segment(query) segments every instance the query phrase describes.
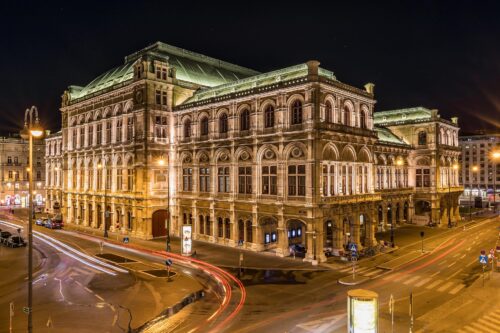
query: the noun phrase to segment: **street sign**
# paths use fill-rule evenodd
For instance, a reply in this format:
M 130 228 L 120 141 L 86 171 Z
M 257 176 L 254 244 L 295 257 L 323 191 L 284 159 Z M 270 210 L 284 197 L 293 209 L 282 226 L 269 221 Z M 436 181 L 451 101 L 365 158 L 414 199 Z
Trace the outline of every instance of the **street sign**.
M 123 237 L 123 243 L 128 244 L 129 242 L 129 237 Z
M 486 265 L 488 263 L 488 259 L 487 256 L 482 254 L 482 255 L 479 256 L 479 262 L 482 264 Z
M 23 307 L 23 312 L 27 314 L 29 314 L 31 311 L 32 310 L 28 307 Z
M 357 245 L 354 243 L 352 243 L 349 248 L 351 250 L 349 251 L 356 252 L 357 252 Z
M 166 265 L 170 267 L 173 263 L 173 261 L 171 259 L 167 259 L 165 262 Z

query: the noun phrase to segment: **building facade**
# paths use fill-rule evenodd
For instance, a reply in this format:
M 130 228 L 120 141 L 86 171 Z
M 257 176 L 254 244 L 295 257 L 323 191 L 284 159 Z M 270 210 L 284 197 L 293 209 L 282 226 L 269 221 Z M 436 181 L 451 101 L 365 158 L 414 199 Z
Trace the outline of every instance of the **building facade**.
M 461 149 L 461 165 L 460 180 L 464 187 L 464 200 L 468 200 L 471 194 L 474 197 L 480 197 L 488 201 L 493 201 L 493 196 L 496 192 L 496 200 L 498 203 L 500 188 L 500 159 L 493 156 L 493 152 L 500 152 L 500 134 L 492 134 L 490 135 L 479 135 L 463 136 L 459 137 L 459 141 Z
M 147 238 L 165 236 L 167 226 L 172 234 L 179 235 L 182 225 L 192 225 L 195 239 L 259 251 L 270 250 L 281 256 L 289 255 L 289 245 L 302 244 L 307 248 L 307 259 L 325 260 L 323 249 L 328 246 L 339 255 L 350 241 L 362 247 L 375 245 L 375 231 L 407 222 L 411 223 L 416 210 L 415 199 L 428 201 L 431 212 L 417 212 L 439 222 L 437 213 L 444 209 L 442 169 L 450 170 L 457 152 L 453 144 L 435 144 L 441 128 L 458 133 L 456 123 L 443 120 L 433 113 L 423 124 L 385 121 L 378 127 L 372 83 L 361 89 L 339 82 L 333 72 L 321 68 L 316 60 L 264 74 L 161 43 L 157 43 L 125 58 L 125 64 L 102 75 L 84 87 L 70 86 L 63 96 L 62 113 L 61 157 L 63 213 L 69 223 Z M 424 126 L 430 143 L 418 146 L 411 128 Z M 446 179 L 458 186 L 458 174 L 447 174 Z M 432 171 L 432 182 L 423 169 Z M 415 168 L 416 161 L 425 167 Z
M 0 205 L 12 207 L 27 207 L 28 203 L 29 191 L 28 165 L 29 147 L 28 141 L 22 139 L 18 136 L 0 137 L 0 165 L 1 181 L 0 185 L 1 189 Z M 43 141 L 38 140 L 34 140 L 33 147 L 33 165 L 34 169 L 33 178 L 34 204 L 42 207 L 45 203 L 45 164 L 43 160 L 45 149 Z
M 63 203 L 62 198 L 63 188 L 62 184 L 63 175 L 62 142 L 62 132 L 58 132 L 45 137 L 45 158 L 46 172 L 45 176 L 46 182 L 46 209 L 51 213 L 55 214 L 60 213 L 61 207 Z

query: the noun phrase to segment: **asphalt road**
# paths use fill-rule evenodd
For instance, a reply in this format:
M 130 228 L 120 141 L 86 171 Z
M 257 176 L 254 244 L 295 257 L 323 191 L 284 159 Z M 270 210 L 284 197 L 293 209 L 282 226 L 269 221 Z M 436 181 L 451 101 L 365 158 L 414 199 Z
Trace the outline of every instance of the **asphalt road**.
M 379 295 L 380 332 L 391 332 L 391 323 L 387 304 L 391 293 L 395 299 L 394 332 L 408 332 L 410 323 L 409 312 L 409 295 L 413 291 L 414 301 L 414 319 L 413 332 L 457 332 L 457 328 L 466 324 L 460 317 L 444 321 L 429 314 L 441 310 L 454 298 L 458 297 L 483 275 L 481 266 L 478 262 L 479 253 L 483 249 L 489 250 L 495 243 L 498 236 L 498 219 L 477 224 L 466 229 L 454 229 L 428 241 L 426 247 L 429 252 L 419 257 L 420 245 L 416 244 L 406 249 L 407 256 L 414 258 L 412 253 L 417 252 L 413 261 L 391 270 L 379 268 L 378 264 L 368 260 L 358 267 L 358 273 L 370 279 L 361 285 L 351 287 L 337 284 L 337 280 L 351 272 L 350 266 L 338 271 L 281 271 L 277 272 L 269 271 L 249 272 L 241 278 L 247 288 L 248 297 L 240 320 L 233 328 L 235 332 L 346 332 L 346 296 L 348 290 L 361 288 L 376 291 Z M 448 309 L 446 313 L 452 313 L 455 309 Z M 468 304 L 461 304 L 462 311 Z
M 129 321 L 128 308 L 133 315 L 132 327 L 137 328 L 149 321 L 148 326 L 142 326 L 144 332 L 346 332 L 346 294 L 349 289 L 360 288 L 376 291 L 379 295 L 380 305 L 379 310 L 380 332 L 391 332 L 391 326 L 387 303 L 391 293 L 395 299 L 394 332 L 407 332 L 409 328 L 408 299 L 411 291 L 414 296 L 414 332 L 456 332 L 471 319 L 462 313 L 474 312 L 474 304 L 463 298 L 476 286 L 482 272 L 477 260 L 480 250 L 492 248 L 497 238 L 498 220 L 474 224 L 465 230 L 459 229 L 429 232 L 425 245 L 426 252 L 422 255 L 420 242 L 412 242 L 394 253 L 381 255 L 361 262 L 356 269 L 358 276 L 363 276 L 369 281 L 354 287 L 337 284 L 339 279 L 351 273 L 351 266 L 327 265 L 319 269 L 301 264 L 291 270 L 289 260 L 278 269 L 246 268 L 240 273 L 236 267 L 221 269 L 203 262 L 158 250 L 147 250 L 132 244 L 128 246 L 111 241 L 105 242 L 102 252 L 130 259 L 128 263 L 116 263 L 112 266 L 128 268 L 129 273 L 108 274 L 67 255 L 40 241 L 34 243 L 46 261 L 35 277 L 35 322 L 41 332 L 64 332 L 70 328 L 78 328 L 78 332 L 124 332 Z M 68 231 L 52 231 L 37 227 L 36 229 L 93 258 L 101 254 L 100 239 Z M 12 299 L 22 307 L 25 297 L 23 275 L 12 279 L 2 279 L 0 285 L 0 308 L 8 310 L 8 302 Z M 170 299 L 179 298 L 198 288 L 205 289 L 204 297 L 171 316 L 165 311 Z M 176 275 L 170 285 L 165 279 L 148 276 L 145 271 L 162 268 L 166 256 L 173 258 Z M 25 317 L 16 310 L 16 328 L 23 328 Z M 0 315 L 0 323 L 9 322 L 4 310 Z M 8 249 L 19 253 L 25 249 Z M 49 317 L 52 328 L 46 328 Z M 97 265 L 102 268 L 113 271 L 110 267 Z M 409 240 L 413 231 L 407 230 Z M 458 312 L 462 317 L 453 318 Z

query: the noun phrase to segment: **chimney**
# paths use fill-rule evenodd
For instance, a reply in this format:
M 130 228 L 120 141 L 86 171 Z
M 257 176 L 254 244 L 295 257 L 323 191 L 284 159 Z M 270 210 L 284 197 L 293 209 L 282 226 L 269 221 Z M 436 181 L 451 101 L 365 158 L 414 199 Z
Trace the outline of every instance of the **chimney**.
M 308 68 L 308 76 L 312 79 L 317 79 L 318 75 L 319 68 L 320 62 L 315 60 L 311 60 L 306 63 Z
M 367 93 L 372 94 L 370 95 L 374 95 L 374 88 L 375 84 L 371 83 L 368 83 L 364 85 L 364 87 Z

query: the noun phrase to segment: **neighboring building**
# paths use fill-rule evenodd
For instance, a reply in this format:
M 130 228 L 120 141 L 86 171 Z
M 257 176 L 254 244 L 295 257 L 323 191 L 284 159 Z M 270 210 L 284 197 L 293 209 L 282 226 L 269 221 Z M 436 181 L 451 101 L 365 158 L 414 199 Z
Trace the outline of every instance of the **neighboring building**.
M 410 155 L 410 185 L 415 188 L 414 198 L 415 222 L 432 222 L 447 226 L 449 217 L 451 222 L 460 221 L 458 199 L 463 190 L 459 180 L 459 166 L 460 148 L 458 144 L 458 118 L 452 118 L 450 122 L 440 117 L 437 110 L 431 110 L 421 107 L 412 108 L 379 112 L 375 113 L 375 123 L 388 129 L 408 143 L 414 148 Z
M 1 187 L 0 206 L 7 206 L 27 207 L 28 203 L 29 184 L 28 179 L 28 164 L 29 146 L 28 141 L 21 139 L 19 135 L 5 137 L 0 137 L 0 159 Z M 40 206 L 44 205 L 45 201 L 45 163 L 43 163 L 43 159 L 45 148 L 42 140 L 35 140 L 33 146 L 33 166 L 34 170 L 33 177 L 34 204 Z
M 496 190 L 497 196 L 497 203 L 499 199 L 498 194 L 500 191 L 500 159 L 493 160 L 492 151 L 500 152 L 500 134 L 491 134 L 489 135 L 481 135 L 461 136 L 459 140 L 462 151 L 461 158 L 461 165 L 460 180 L 464 187 L 464 201 L 469 200 L 470 192 L 472 188 L 472 197 L 480 197 L 489 201 L 493 201 L 493 194 Z M 473 171 L 473 167 L 477 167 L 477 171 Z
M 444 178 L 453 180 L 452 196 L 458 187 L 457 174 L 443 175 L 458 157 L 456 134 L 458 130 L 456 123 L 439 119 L 437 113 L 423 108 L 413 109 L 426 115 L 412 123 L 393 119 L 398 112 L 415 117 L 411 110 L 386 112 L 385 127 L 374 127 L 374 97 L 372 83 L 361 89 L 340 82 L 332 72 L 319 67 L 319 62 L 313 61 L 264 74 L 161 43 L 157 43 L 125 58 L 125 64 L 100 76 L 85 87 L 70 86 L 63 96 L 62 111 L 62 130 L 63 212 L 67 222 L 103 230 L 106 224 L 110 230 L 145 238 L 164 236 L 168 208 L 171 213 L 170 225 L 173 234 L 179 235 L 182 224 L 192 224 L 194 238 L 230 246 L 240 246 L 257 251 L 271 250 L 280 255 L 289 255 L 289 245 L 300 243 L 308 247 L 307 258 L 324 260 L 323 249 L 326 245 L 340 252 L 348 242 L 355 242 L 361 247 L 375 244 L 375 231 L 406 222 L 413 222 L 415 200 L 428 202 L 429 210 L 418 208 L 420 218 L 440 222 L 447 207 Z M 412 128 L 427 132 L 426 142 L 419 145 Z M 446 143 L 436 144 L 442 130 L 454 133 Z M 453 211 L 452 220 L 458 219 L 458 211 Z
M 46 183 L 46 193 L 47 197 L 46 202 L 46 208 L 52 213 L 60 213 L 62 203 L 62 185 L 63 169 L 62 146 L 62 134 L 60 131 L 50 135 L 45 138 L 45 149 L 46 177 L 45 175 Z

